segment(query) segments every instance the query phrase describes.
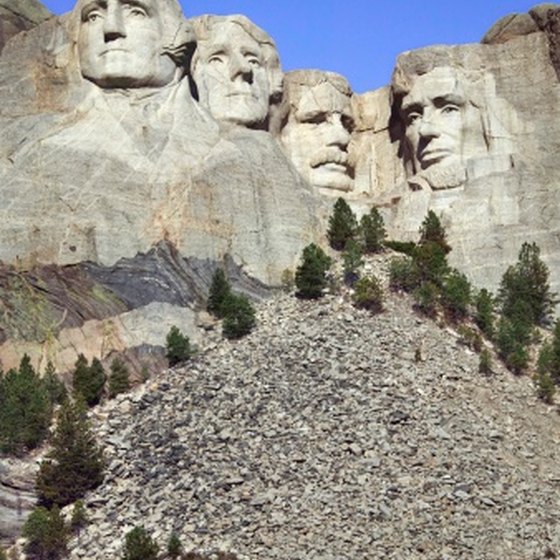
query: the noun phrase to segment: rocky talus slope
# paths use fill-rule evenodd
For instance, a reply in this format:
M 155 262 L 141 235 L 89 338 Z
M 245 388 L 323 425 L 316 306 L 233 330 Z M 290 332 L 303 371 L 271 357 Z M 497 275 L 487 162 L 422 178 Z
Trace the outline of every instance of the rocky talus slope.
M 174 529 L 188 550 L 235 552 L 240 559 L 276 560 L 407 559 L 539 559 L 560 556 L 560 418 L 557 409 L 538 402 L 529 378 L 515 378 L 496 363 L 492 377 L 478 374 L 478 357 L 460 344 L 456 333 L 414 314 L 407 297 L 390 295 L 384 313 L 375 317 L 354 308 L 340 296 L 328 296 L 318 302 L 306 302 L 281 294 L 258 307 L 259 329 L 241 341 L 230 343 L 211 332 L 207 345 L 191 363 L 175 370 L 166 371 L 132 393 L 107 403 L 96 411 L 98 436 L 105 447 L 109 464 L 105 483 L 86 499 L 92 523 L 72 545 L 71 559 L 119 559 L 126 531 L 141 523 L 164 545 Z M 425 359 L 414 359 L 419 348 Z

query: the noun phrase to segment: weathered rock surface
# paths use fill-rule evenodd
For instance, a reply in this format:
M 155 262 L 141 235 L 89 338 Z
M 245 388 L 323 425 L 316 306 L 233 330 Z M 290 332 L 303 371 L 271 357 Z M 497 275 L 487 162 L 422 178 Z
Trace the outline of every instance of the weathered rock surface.
M 258 306 L 259 327 L 252 335 L 234 344 L 210 337 L 201 354 L 183 368 L 162 373 L 150 383 L 99 408 L 95 413 L 98 437 L 106 449 L 109 464 L 105 484 L 86 498 L 87 512 L 93 522 L 72 545 L 71 558 L 118 558 L 126 531 L 141 523 L 164 545 L 174 529 L 188 549 L 232 551 L 242 559 L 440 558 L 543 558 L 560 552 L 560 471 L 559 450 L 560 418 L 555 410 L 537 401 L 529 378 L 514 378 L 498 364 L 490 378 L 478 374 L 478 357 L 459 343 L 457 335 L 413 314 L 408 298 L 390 296 L 384 313 L 376 317 L 355 309 L 339 296 L 308 303 L 283 294 Z M 416 349 L 421 349 L 423 361 L 415 361 Z
M 40 24 L 53 15 L 37 0 L 0 0 L 0 53 L 10 38 L 22 31 L 28 30 Z

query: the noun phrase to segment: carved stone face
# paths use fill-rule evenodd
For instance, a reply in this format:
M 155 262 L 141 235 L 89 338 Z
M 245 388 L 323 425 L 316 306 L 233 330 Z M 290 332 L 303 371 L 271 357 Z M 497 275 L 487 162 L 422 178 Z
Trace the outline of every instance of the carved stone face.
M 462 161 L 465 144 L 465 137 L 469 123 L 469 110 L 464 88 L 451 67 L 437 68 L 426 74 L 418 77 L 409 93 L 403 98 L 402 113 L 406 129 L 406 136 L 417 173 L 433 166 L 449 166 L 462 165 Z
M 163 52 L 164 33 L 162 11 L 165 7 L 161 0 L 83 0 L 78 6 L 81 20 L 78 38 L 78 48 L 81 71 L 83 76 L 103 88 L 160 87 L 169 83 L 174 79 L 177 69 L 173 60 Z
M 197 48 L 197 61 L 193 69 L 193 77 L 198 89 L 200 103 L 207 108 L 216 120 L 232 122 L 246 126 L 254 126 L 264 122 L 268 114 L 271 89 L 261 46 L 239 24 L 227 21 L 214 24 L 211 28 L 207 39 L 199 41 Z
M 288 120 L 281 133 L 281 139 L 293 163 L 300 173 L 311 185 L 323 189 L 342 191 L 349 191 L 352 186 L 352 170 L 349 162 L 347 149 L 350 142 L 350 134 L 353 124 L 350 97 L 342 93 L 329 82 L 327 81 L 303 89 L 299 100 L 291 100 L 292 108 Z

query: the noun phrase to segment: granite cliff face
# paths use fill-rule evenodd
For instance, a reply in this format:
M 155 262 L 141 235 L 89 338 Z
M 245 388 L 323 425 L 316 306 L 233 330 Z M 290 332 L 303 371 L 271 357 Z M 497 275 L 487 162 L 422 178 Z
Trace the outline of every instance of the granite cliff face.
M 28 30 L 36 26 L 51 17 L 52 15 L 38 0 L 0 0 L 0 53 L 9 39 L 22 31 Z
M 323 242 L 325 222 L 335 197 L 344 196 L 360 214 L 374 205 L 382 207 L 391 237 L 414 239 L 428 208 L 440 214 L 453 249 L 450 259 L 478 285 L 495 289 L 506 267 L 513 262 L 523 241 L 537 241 L 553 274 L 553 289 L 560 290 L 559 172 L 555 160 L 560 149 L 558 5 L 543 3 L 526 14 L 507 16 L 488 31 L 481 44 L 423 49 L 402 54 L 389 87 L 355 96 L 344 78 L 333 73 L 305 70 L 283 74 L 273 39 L 243 16 L 203 16 L 186 21 L 176 0 L 158 2 L 141 28 L 123 12 L 115 25 L 101 7 L 93 11 L 80 0 L 71 13 L 50 19 L 9 39 L 0 58 L 0 177 L 2 192 L 0 211 L 0 286 L 6 311 L 0 325 L 0 360 L 10 368 L 26 350 L 40 367 L 51 357 L 62 372 L 70 369 L 78 351 L 108 359 L 117 351 L 157 359 L 167 326 L 176 322 L 196 340 L 198 316 L 213 269 L 227 263 L 241 289 L 262 298 L 268 286 L 278 285 L 284 270 L 294 270 L 302 248 L 311 241 Z M 48 15 L 32 2 L 17 5 L 27 27 Z

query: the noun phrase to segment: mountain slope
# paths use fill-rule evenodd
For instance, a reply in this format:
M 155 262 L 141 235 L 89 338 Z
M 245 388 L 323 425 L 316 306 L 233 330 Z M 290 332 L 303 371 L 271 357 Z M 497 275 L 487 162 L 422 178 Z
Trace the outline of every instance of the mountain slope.
M 259 306 L 259 329 L 236 344 L 220 340 L 216 332 L 198 357 L 181 369 L 164 372 L 149 384 L 98 409 L 100 439 L 107 447 L 109 466 L 106 482 L 86 500 L 92 523 L 73 546 L 71 558 L 119 558 L 125 532 L 142 523 L 164 545 L 174 529 L 187 549 L 232 551 L 243 559 L 442 558 L 533 559 L 560 552 L 560 419 L 555 409 L 537 401 L 529 378 L 515 378 L 497 364 L 493 377 L 478 374 L 478 357 L 459 343 L 456 334 L 414 314 L 406 297 L 390 296 L 385 313 L 376 316 L 357 310 L 339 296 L 329 296 L 318 302 L 303 302 L 282 294 Z M 426 359 L 416 362 L 417 348 Z

